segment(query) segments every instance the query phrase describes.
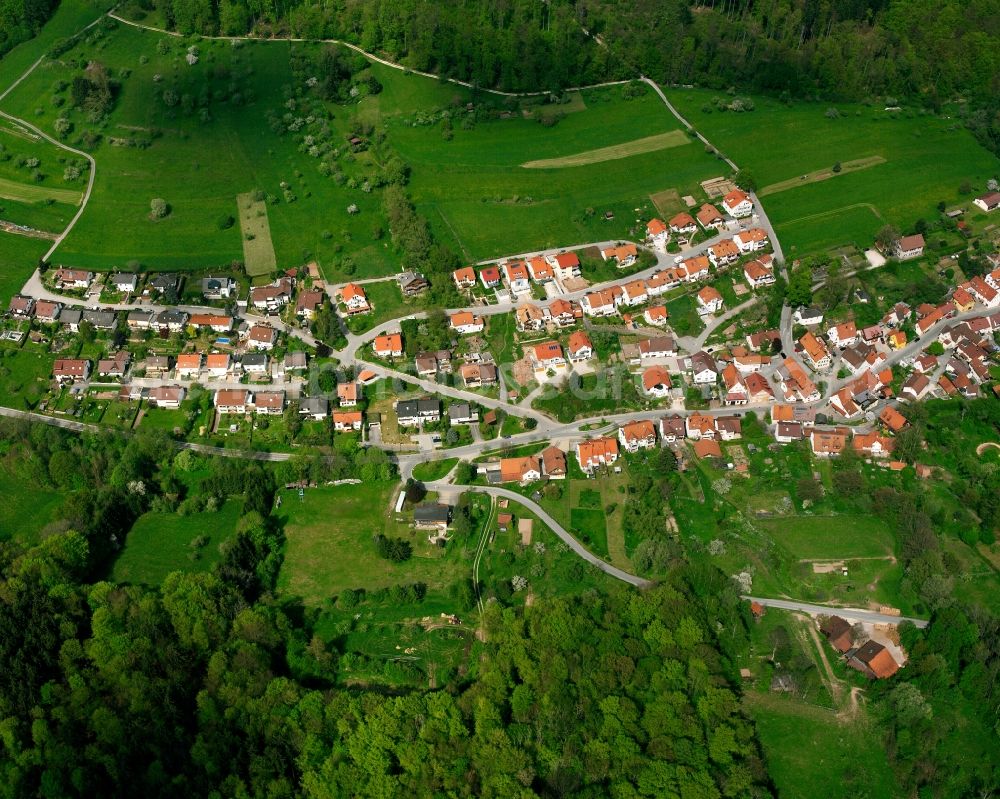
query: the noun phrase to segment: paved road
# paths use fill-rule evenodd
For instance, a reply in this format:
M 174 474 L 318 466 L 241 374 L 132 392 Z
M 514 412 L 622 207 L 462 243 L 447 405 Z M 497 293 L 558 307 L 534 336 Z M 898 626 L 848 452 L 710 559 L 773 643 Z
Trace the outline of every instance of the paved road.
M 652 582 L 622 570 L 599 558 L 588 550 L 547 513 L 541 506 L 520 494 L 504 488 L 485 486 L 464 486 L 464 490 L 507 499 L 519 503 L 533 512 L 562 540 L 578 555 L 611 576 L 635 586 L 642 587 L 653 586 Z M 446 482 L 427 483 L 427 488 L 434 491 L 447 490 L 454 490 L 454 486 Z
M 746 600 L 755 601 L 765 606 L 780 609 L 804 612 L 813 615 L 836 615 L 850 621 L 897 624 L 902 621 L 909 621 L 919 628 L 924 628 L 928 626 L 929 622 L 923 619 L 901 616 L 894 616 L 861 609 L 825 606 L 795 601 L 748 596 L 743 596 Z

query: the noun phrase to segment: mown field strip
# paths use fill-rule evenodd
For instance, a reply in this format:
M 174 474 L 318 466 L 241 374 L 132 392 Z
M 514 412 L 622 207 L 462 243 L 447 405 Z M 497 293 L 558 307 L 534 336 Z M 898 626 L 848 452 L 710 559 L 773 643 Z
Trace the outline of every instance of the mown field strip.
M 758 196 L 765 196 L 801 186 L 826 180 L 834 177 L 885 163 L 886 159 L 882 156 L 876 155 L 842 162 L 840 172 L 834 172 L 832 167 L 814 172 L 801 177 L 792 178 L 766 186 L 757 192 Z
M 521 164 L 521 168 L 534 169 L 563 168 L 581 166 L 625 158 L 632 156 L 680 146 L 691 143 L 689 137 L 679 129 L 658 134 L 611 146 L 600 148 L 562 157 L 529 161 Z
M 242 232 L 245 269 L 251 277 L 268 274 L 276 269 L 276 257 L 271 237 L 270 227 L 267 215 L 267 205 L 263 200 L 255 201 L 252 193 L 245 193 L 237 196 L 240 226 Z
M 80 191 L 69 189 L 61 189 L 35 185 L 30 185 L 6 179 L 0 177 L 0 198 L 33 203 L 51 199 L 55 201 L 75 205 L 79 205 L 82 195 Z

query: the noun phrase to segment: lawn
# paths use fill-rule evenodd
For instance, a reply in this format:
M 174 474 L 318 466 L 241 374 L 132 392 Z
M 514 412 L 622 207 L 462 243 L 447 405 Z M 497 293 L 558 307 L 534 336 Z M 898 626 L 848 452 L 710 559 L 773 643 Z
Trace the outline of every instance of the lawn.
M 125 546 L 113 565 L 111 576 L 112 581 L 155 586 L 160 584 L 169 573 L 175 571 L 196 572 L 207 571 L 220 559 L 219 545 L 234 532 L 240 516 L 241 502 L 230 499 L 218 511 L 193 513 L 185 516 L 175 513 L 147 513 L 138 518 L 126 538 Z M 202 546 L 191 546 L 196 539 L 207 539 Z
M 362 588 L 369 590 L 424 581 L 430 588 L 442 588 L 468 573 L 468 564 L 461 563 L 453 546 L 444 549 L 428 544 L 425 532 L 411 530 L 406 523 L 398 520 L 389 505 L 395 486 L 389 483 L 335 486 L 307 490 L 302 500 L 294 491 L 280 491 L 282 503 L 278 513 L 285 523 L 286 545 L 285 557 L 279 577 L 279 590 L 286 594 L 298 596 L 310 604 L 318 604 L 347 589 Z M 398 564 L 384 559 L 376 554 L 372 541 L 375 534 L 403 538 L 413 545 L 413 558 Z
M 0 298 L 6 303 L 12 295 L 18 293 L 38 265 L 39 258 L 45 253 L 51 244 L 49 241 L 0 232 Z
M 748 698 L 747 706 L 756 723 L 757 730 L 768 764 L 768 771 L 777 788 L 777 795 L 783 799 L 813 799 L 817 796 L 846 799 L 862 795 L 886 799 L 899 796 L 878 729 L 866 720 L 847 722 L 839 720 L 832 711 L 782 696 L 758 694 Z
M 48 390 L 54 357 L 30 346 L 19 350 L 0 347 L 0 405 L 20 409 L 34 409 L 42 394 Z
M 419 210 L 426 215 L 437 234 L 471 260 L 580 242 L 633 236 L 656 211 L 648 196 L 672 188 L 683 194 L 698 193 L 700 180 L 726 173 L 727 168 L 695 142 L 680 143 L 680 125 L 650 90 L 633 99 L 624 99 L 621 86 L 583 92 L 587 110 L 568 115 L 551 128 L 522 117 L 477 122 L 470 130 L 456 124 L 450 141 L 443 135 L 439 125 L 416 125 L 404 117 L 389 119 L 390 142 L 413 168 L 410 188 Z M 624 154 L 626 148 L 651 137 L 660 145 L 668 141 L 678 146 L 603 160 L 609 153 Z M 550 168 L 524 169 L 523 164 L 549 161 Z M 592 162 L 574 166 L 567 165 L 567 157 Z M 626 124 L 608 124 L 609 119 L 626 120 Z
M 459 460 L 458 458 L 449 458 L 442 460 L 426 461 L 415 466 L 412 473 L 414 479 L 423 482 L 431 482 L 442 479 L 455 467 Z
M 58 518 L 58 511 L 65 496 L 54 490 L 39 486 L 38 481 L 28 474 L 19 474 L 11 470 L 5 465 L 0 465 L 0 496 L 4 497 L 0 505 L 0 541 L 11 539 L 15 539 L 25 545 L 31 545 L 37 542 L 39 533 L 49 524 Z
M 571 509 L 570 519 L 571 531 L 582 540 L 584 544 L 596 554 L 603 558 L 608 558 L 607 535 L 604 510 L 575 507 Z
M 755 525 L 770 533 L 774 540 L 783 546 L 795 556 L 804 559 L 826 559 L 878 557 L 892 553 L 894 546 L 892 534 L 888 531 L 884 522 L 872 516 L 858 516 L 839 515 L 835 516 L 799 516 L 756 520 Z
M 413 305 L 420 301 L 410 298 L 404 298 L 396 280 L 392 279 L 364 285 L 364 289 L 372 310 L 368 313 L 347 317 L 347 325 L 352 332 L 359 333 L 369 330 L 383 323 L 414 312 Z
M 248 275 L 252 277 L 270 274 L 276 267 L 276 258 L 271 237 L 270 227 L 268 223 L 267 206 L 263 199 L 255 199 L 253 193 L 248 192 L 239 195 L 237 199 L 241 232 L 243 237 L 244 264 Z
M 952 117 L 913 112 L 891 113 L 878 106 L 838 104 L 838 118 L 827 118 L 829 103 L 796 102 L 788 106 L 773 98 L 754 97 L 755 111 L 743 114 L 702 110 L 718 93 L 705 90 L 670 89 L 668 95 L 682 114 L 720 150 L 754 175 L 758 185 L 771 191 L 787 186 L 793 187 L 767 194 L 764 204 L 788 255 L 797 255 L 846 243 L 868 246 L 879 228 L 887 222 L 909 231 L 918 218 L 936 219 L 938 201 L 954 204 L 961 198 L 957 189 L 967 179 L 978 190 L 984 190 L 986 180 L 997 173 L 1000 161 L 976 143 L 972 136 Z M 816 180 L 817 172 L 865 158 L 865 168 L 846 169 L 829 179 Z

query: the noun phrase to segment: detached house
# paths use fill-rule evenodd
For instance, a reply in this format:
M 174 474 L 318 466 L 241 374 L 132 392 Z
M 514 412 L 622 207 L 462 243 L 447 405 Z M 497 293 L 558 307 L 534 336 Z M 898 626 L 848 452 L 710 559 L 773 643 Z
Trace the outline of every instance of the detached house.
M 254 397 L 253 403 L 256 413 L 266 415 L 279 415 L 283 412 L 285 403 L 285 391 L 263 391 L 258 393 Z
M 697 293 L 697 310 L 700 315 L 712 314 L 721 310 L 723 306 L 723 297 L 713 286 L 706 286 Z
M 705 279 L 709 276 L 710 266 L 710 262 L 707 256 L 702 255 L 686 259 L 679 265 L 679 269 L 682 270 L 684 282 L 694 282 Z
M 563 368 L 566 364 L 561 345 L 555 341 L 549 341 L 535 345 L 530 348 L 530 355 L 536 370 L 540 371 Z
M 238 283 L 233 279 L 229 277 L 213 277 L 209 276 L 202 279 L 201 284 L 201 292 L 204 299 L 213 300 L 229 299 L 238 289 Z
M 830 342 L 835 346 L 842 348 L 848 347 L 857 341 L 857 329 L 856 325 L 852 320 L 829 328 L 827 332 L 827 336 Z
M 642 420 L 629 423 L 620 428 L 618 434 L 619 440 L 626 451 L 634 453 L 641 449 L 653 448 L 656 444 L 656 431 L 654 423 L 649 420 Z
M 245 414 L 253 400 L 253 396 L 250 391 L 243 389 L 222 389 L 215 392 L 214 401 L 218 413 L 223 414 Z
M 563 280 L 581 277 L 581 264 L 579 258 L 575 252 L 565 252 L 545 257 L 553 267 L 558 277 Z
M 685 212 L 681 212 L 669 220 L 669 227 L 671 231 L 680 234 L 691 234 L 696 232 L 698 228 L 694 218 L 689 214 Z
M 40 300 L 36 302 L 34 311 L 35 319 L 41 323 L 53 323 L 58 319 L 62 310 L 62 304 L 58 302 L 47 300 Z
M 132 273 L 116 273 L 111 276 L 108 281 L 108 285 L 115 291 L 121 293 L 134 293 L 138 286 L 138 278 L 136 274 Z
M 398 332 L 386 335 L 381 335 L 376 337 L 373 342 L 373 351 L 376 356 L 384 358 L 397 358 L 402 357 L 404 351 L 403 348 L 402 336 Z
M 351 315 L 367 313 L 372 310 L 365 291 L 363 287 L 353 283 L 348 283 L 339 292 L 340 301 L 345 305 L 347 313 Z
M 201 353 L 185 353 L 177 356 L 175 370 L 178 377 L 185 378 L 197 377 L 201 370 L 202 364 L 202 357 Z
M 751 253 L 766 248 L 769 243 L 766 231 L 760 228 L 752 228 L 734 235 L 733 241 L 741 254 Z
M 57 288 L 61 290 L 69 289 L 76 290 L 82 290 L 88 288 L 94 277 L 92 272 L 82 270 L 59 268 L 53 275 L 53 281 Z
M 813 428 L 810 433 L 810 442 L 813 453 L 820 457 L 832 457 L 841 454 L 847 446 L 848 440 L 848 430 L 844 428 L 824 429 Z
M 526 265 L 523 261 L 512 261 L 504 265 L 504 274 L 509 287 L 512 294 L 521 294 L 531 291 L 530 278 Z
M 659 358 L 674 357 L 677 353 L 675 340 L 669 336 L 657 336 L 641 340 L 638 344 L 638 347 L 640 360 Z
M 570 363 L 576 363 L 586 361 L 593 357 L 593 345 L 587 333 L 580 331 L 575 331 L 569 335 L 567 353 Z
M 570 302 L 561 298 L 558 298 L 552 302 L 548 309 L 550 320 L 559 327 L 567 327 L 576 323 L 578 316 L 583 313 Z
M 255 324 L 250 327 L 247 336 L 247 348 L 253 350 L 272 350 L 276 343 L 278 338 L 278 331 L 268 325 Z
M 539 480 L 542 475 L 540 460 L 538 456 L 530 456 L 526 457 L 502 458 L 499 465 L 499 482 L 513 482 L 524 484 Z
M 155 387 L 150 389 L 147 396 L 147 400 L 150 405 L 157 408 L 170 409 L 178 409 L 186 394 L 186 388 L 179 386 L 170 386 L 165 385 Z
M 466 289 L 474 287 L 476 282 L 476 273 L 474 268 L 470 266 L 458 269 L 453 272 L 453 279 L 458 289 Z
M 307 320 L 312 320 L 324 302 L 325 296 L 324 292 L 313 289 L 300 292 L 296 302 L 296 313 L 297 317 Z
M 637 247 L 633 244 L 624 244 L 607 248 L 601 251 L 602 260 L 613 260 L 618 268 L 625 268 L 634 264 L 638 258 Z
M 90 374 L 90 361 L 81 359 L 58 359 L 54 362 L 53 369 L 53 375 L 57 381 L 61 383 L 87 379 Z
M 737 261 L 740 256 L 740 251 L 737 245 L 732 241 L 724 240 L 715 244 L 708 248 L 708 257 L 712 264 L 718 268 L 721 268 Z
M 527 265 L 530 276 L 537 283 L 546 283 L 554 280 L 554 270 L 551 264 L 542 257 L 537 256 L 527 260 Z
M 988 213 L 1000 208 L 1000 192 L 996 191 L 992 191 L 977 197 L 973 200 L 973 204 L 983 211 Z
M 738 188 L 732 189 L 732 191 L 725 195 L 721 203 L 726 212 L 735 218 L 745 217 L 751 215 L 753 211 L 753 203 L 747 194 Z
M 669 317 L 669 314 L 665 306 L 660 305 L 650 307 L 643 313 L 643 318 L 647 325 L 662 326 L 666 324 Z
M 690 361 L 693 381 L 695 385 L 710 385 L 715 383 L 718 377 L 718 373 L 716 364 L 714 360 L 709 354 L 704 351 L 699 351 L 691 356 Z
M 725 225 L 725 219 L 714 205 L 706 203 L 702 205 L 697 214 L 697 219 L 702 228 L 706 230 L 721 230 Z
M 363 424 L 363 415 L 361 411 L 335 411 L 332 415 L 333 424 L 335 432 L 352 432 L 361 431 Z
M 753 260 L 744 265 L 744 275 L 749 286 L 753 289 L 757 289 L 766 286 L 773 285 L 776 281 L 773 269 L 766 267 L 758 260 Z
M 590 475 L 595 469 L 605 466 L 609 466 L 615 463 L 619 456 L 618 439 L 611 437 L 603 437 L 580 442 L 576 446 L 577 457 L 581 470 Z
M 670 238 L 668 226 L 661 219 L 655 218 L 647 222 L 647 239 L 651 245 L 661 250 L 665 250 Z
M 662 366 L 651 366 L 643 372 L 642 379 L 644 392 L 648 395 L 655 398 L 664 398 L 669 395 L 672 385 L 671 377 L 668 371 Z
M 923 255 L 925 244 L 924 238 L 920 233 L 900 238 L 895 247 L 894 254 L 899 260 L 905 260 L 919 257 Z
M 624 296 L 623 290 L 616 286 L 618 290 L 617 294 L 611 289 L 606 289 L 586 294 L 580 302 L 584 315 L 598 317 L 614 315 L 618 313 L 617 307 L 620 297 Z
M 480 280 L 485 288 L 495 288 L 499 286 L 501 282 L 501 277 L 500 270 L 495 266 L 487 266 L 480 270 Z
M 395 408 L 399 425 L 404 426 L 419 426 L 427 422 L 436 422 L 441 419 L 440 400 L 429 398 L 411 400 L 401 400 L 397 402 Z
M 478 333 L 483 331 L 485 326 L 482 318 L 475 315 L 467 311 L 462 311 L 451 315 L 449 320 L 451 329 L 460 334 L 465 334 Z
M 13 317 L 26 319 L 31 317 L 35 307 L 35 301 L 33 297 L 17 294 L 12 297 L 9 304 L 8 311 Z
M 294 283 L 293 279 L 289 277 L 283 277 L 268 285 L 255 287 L 251 289 L 248 302 L 251 307 L 258 311 L 270 313 L 276 312 L 291 301 Z
M 495 385 L 498 380 L 497 368 L 494 364 L 486 363 L 470 363 L 460 366 L 459 373 L 466 386 L 470 388 L 475 388 Z
M 545 327 L 546 316 L 544 311 L 536 306 L 529 304 L 523 304 L 516 309 L 515 314 L 515 322 L 518 330 L 522 332 L 529 331 L 538 331 Z

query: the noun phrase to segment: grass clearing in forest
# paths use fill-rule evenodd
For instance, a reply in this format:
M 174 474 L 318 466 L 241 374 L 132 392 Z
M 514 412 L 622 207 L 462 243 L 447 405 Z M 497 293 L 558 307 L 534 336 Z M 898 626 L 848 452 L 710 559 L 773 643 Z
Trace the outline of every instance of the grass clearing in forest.
M 692 140 L 681 130 L 673 130 L 668 132 L 654 135 L 615 145 L 582 152 L 567 156 L 525 162 L 520 165 L 528 169 L 545 169 L 573 167 L 599 163 L 657 151 L 689 144 Z
M 268 220 L 266 203 L 262 200 L 255 200 L 253 193 L 245 193 L 238 195 L 239 220 L 243 239 L 244 262 L 247 274 L 252 277 L 269 274 L 275 270 L 277 264 Z
M 112 567 L 112 581 L 155 586 L 161 584 L 166 576 L 173 571 L 196 572 L 208 571 L 220 558 L 219 546 L 234 532 L 241 513 L 242 502 L 230 499 L 217 510 L 186 514 L 149 512 L 139 517 L 126 537 L 125 546 Z

